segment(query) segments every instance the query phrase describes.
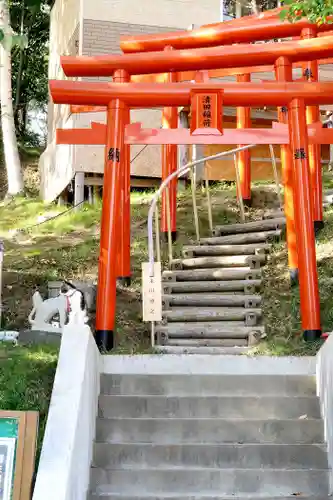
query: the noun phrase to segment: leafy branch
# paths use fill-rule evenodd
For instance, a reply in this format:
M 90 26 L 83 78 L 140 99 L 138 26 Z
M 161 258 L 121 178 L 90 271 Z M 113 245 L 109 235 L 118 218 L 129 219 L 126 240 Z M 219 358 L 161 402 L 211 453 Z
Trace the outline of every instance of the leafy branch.
M 287 6 L 287 9 L 283 9 L 280 14 L 282 20 L 287 20 L 290 22 L 295 22 L 305 18 L 311 23 L 318 25 L 325 24 L 333 24 L 332 14 L 333 16 L 333 0 L 284 0 L 282 5 Z

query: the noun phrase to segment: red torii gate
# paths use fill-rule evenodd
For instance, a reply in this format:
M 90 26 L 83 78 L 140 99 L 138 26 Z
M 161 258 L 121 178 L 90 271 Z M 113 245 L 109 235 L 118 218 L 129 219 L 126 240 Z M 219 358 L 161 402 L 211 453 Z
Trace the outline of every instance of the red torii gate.
M 112 76 L 117 77 L 122 71 L 123 79 L 130 74 L 151 77 L 152 73 L 162 74 L 171 69 L 175 71 L 190 71 L 207 70 L 211 72 L 229 69 L 245 67 L 251 62 L 255 66 L 275 65 L 275 69 L 277 80 L 283 82 L 292 81 L 292 62 L 307 62 L 332 56 L 333 50 L 333 36 L 329 36 L 321 38 L 317 38 L 271 44 L 260 44 L 238 45 L 190 50 L 176 50 L 153 53 L 145 53 L 90 57 L 76 57 L 66 56 L 61 58 L 61 63 L 66 76 Z M 281 157 L 285 189 L 285 204 L 289 269 L 292 281 L 297 281 L 298 267 L 298 261 L 295 243 L 296 239 L 293 210 L 292 159 L 289 149 L 282 144 L 281 151 Z M 321 164 L 318 167 L 319 159 L 318 154 L 313 154 L 313 148 L 318 152 L 318 145 L 311 145 L 312 150 L 310 155 L 311 177 L 311 192 L 313 196 L 313 217 L 319 227 L 322 223 Z M 164 150 L 163 161 L 165 175 L 176 169 L 174 149 L 171 145 Z M 176 235 L 176 184 L 173 185 L 170 195 L 171 204 L 170 208 L 173 234 Z M 289 25 L 278 23 L 276 19 L 268 18 L 269 26 L 281 30 L 281 24 L 285 31 Z M 286 123 L 287 118 L 283 105 L 279 110 L 279 121 Z M 162 229 L 166 230 L 166 212 L 162 209 Z M 315 123 L 319 117 L 315 112 L 310 121 Z M 250 32 L 248 26 L 242 26 L 248 37 Z M 242 178 L 249 180 L 249 176 L 244 173 Z M 301 27 L 308 27 L 309 23 L 302 23 Z M 263 26 L 256 21 L 255 27 Z M 324 30 L 331 25 L 326 25 L 320 29 Z M 248 107 L 246 100 L 243 108 Z M 239 125 L 248 125 L 245 121 Z M 166 114 L 170 117 L 170 109 Z M 169 169 L 165 167 L 169 162 Z M 130 269 L 128 264 L 125 269 Z
M 308 136 L 306 122 L 306 105 L 333 104 L 333 83 L 265 83 L 260 85 L 251 83 L 221 84 L 151 84 L 91 83 L 79 81 L 50 81 L 50 88 L 53 99 L 56 104 L 107 106 L 106 153 L 101 235 L 96 326 L 96 340 L 98 345 L 108 348 L 113 347 L 113 334 L 115 323 L 116 289 L 117 272 L 115 266 L 119 246 L 118 210 L 120 198 L 120 179 L 125 146 L 131 141 L 146 141 L 167 133 L 169 144 L 173 135 L 173 143 L 184 142 L 183 132 L 179 130 L 156 131 L 143 131 L 137 126 L 124 132 L 127 122 L 126 109 L 142 107 L 185 106 L 196 103 L 201 114 L 199 95 L 213 96 L 222 93 L 223 104 L 231 106 L 241 106 L 245 104 L 252 106 L 268 105 L 277 106 L 288 106 L 289 113 L 290 140 L 293 153 L 295 214 L 296 220 L 302 324 L 304 336 L 307 340 L 313 340 L 321 335 L 319 296 L 316 261 L 314 229 L 312 219 L 312 202 L 310 184 L 308 154 Z M 206 129 L 204 135 L 195 135 L 187 133 L 188 139 L 210 143 L 222 138 L 227 132 L 215 125 L 221 123 L 218 115 L 222 111 L 215 108 L 210 126 L 214 128 L 213 136 Z M 333 141 L 333 131 L 326 130 L 317 135 L 319 142 Z M 286 135 L 286 127 L 279 125 L 275 131 L 279 136 L 274 140 L 282 140 L 281 133 Z M 315 144 L 317 134 L 310 132 L 311 142 Z M 216 127 L 221 135 L 217 135 Z M 143 133 L 145 138 L 139 139 Z

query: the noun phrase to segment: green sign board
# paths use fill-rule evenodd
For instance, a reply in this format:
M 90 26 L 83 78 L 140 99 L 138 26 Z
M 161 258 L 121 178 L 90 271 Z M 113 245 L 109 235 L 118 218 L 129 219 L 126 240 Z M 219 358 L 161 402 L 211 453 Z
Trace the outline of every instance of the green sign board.
M 15 464 L 15 458 L 17 446 L 19 423 L 19 418 L 0 417 L 0 500 L 11 500 L 12 498 Z

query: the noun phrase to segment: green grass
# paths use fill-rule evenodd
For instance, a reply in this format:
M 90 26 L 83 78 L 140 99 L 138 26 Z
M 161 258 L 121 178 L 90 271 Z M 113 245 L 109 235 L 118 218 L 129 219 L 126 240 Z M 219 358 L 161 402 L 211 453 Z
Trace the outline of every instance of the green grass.
M 0 342 L 0 409 L 23 411 L 34 410 L 39 412 L 39 431 L 37 451 L 38 457 L 40 449 L 45 426 L 57 360 L 57 350 L 48 346 L 16 347 L 10 346 Z
M 86 205 L 77 211 L 70 210 L 59 217 L 54 217 L 66 209 L 52 205 L 46 206 L 37 199 L 22 198 L 13 200 L 9 205 L 0 204 L 0 235 L 5 239 L 4 284 L 4 324 L 9 328 L 18 328 L 26 326 L 26 319 L 30 310 L 32 290 L 37 285 L 45 295 L 47 281 L 65 278 L 95 280 L 97 276 L 97 264 L 99 245 L 99 231 L 101 204 L 93 206 Z M 267 337 L 253 352 L 260 354 L 286 355 L 291 354 L 302 355 L 316 352 L 318 346 L 303 344 L 301 337 L 298 288 L 290 289 L 285 243 L 275 244 L 269 263 L 264 269 L 263 308 Z M 118 307 L 117 318 L 117 330 L 118 346 L 115 352 L 150 352 L 148 325 L 142 323 L 140 294 L 141 284 L 141 263 L 147 260 L 147 215 L 152 193 L 133 193 L 131 197 L 132 223 L 132 262 L 133 278 L 131 288 L 119 288 L 117 294 Z M 320 284 L 323 331 L 333 330 L 333 313 L 331 305 L 333 286 L 329 278 L 333 276 L 333 261 L 330 256 L 330 242 L 333 236 L 333 209 L 325 213 L 326 225 L 318 240 L 318 265 Z M 214 223 L 222 224 L 239 221 L 239 211 L 236 201 L 234 185 L 217 184 L 211 188 Z M 179 239 L 174 249 L 174 257 L 179 257 L 183 244 L 196 243 L 190 190 L 179 193 L 177 214 Z M 246 217 L 250 220 L 260 217 L 264 209 L 276 205 L 276 194 L 271 185 L 253 187 L 253 208 L 248 209 Z M 209 231 L 205 192 L 201 191 L 197 195 L 200 220 L 200 236 L 209 236 Z M 36 227 L 42 216 L 54 218 Z M 162 259 L 167 264 L 167 248 L 164 244 Z M 332 178 L 327 177 L 324 184 L 329 187 Z

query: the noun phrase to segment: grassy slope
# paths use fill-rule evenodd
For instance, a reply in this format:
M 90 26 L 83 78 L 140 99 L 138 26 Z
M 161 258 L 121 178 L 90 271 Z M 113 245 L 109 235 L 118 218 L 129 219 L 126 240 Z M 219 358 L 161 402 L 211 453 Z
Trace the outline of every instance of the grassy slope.
M 96 279 L 97 267 L 99 228 L 101 206 L 86 206 L 78 212 L 73 211 L 37 227 L 31 227 L 39 221 L 38 216 L 47 213 L 55 215 L 65 209 L 52 206 L 48 209 L 37 200 L 21 199 L 0 208 L 0 237 L 4 238 L 6 247 L 4 267 L 4 318 L 6 327 L 21 327 L 26 325 L 33 287 L 38 285 L 45 294 L 47 280 L 63 278 Z M 304 346 L 298 335 L 300 331 L 298 289 L 290 290 L 287 265 L 287 256 L 283 242 L 276 245 L 269 263 L 264 272 L 263 304 L 265 321 L 268 337 L 255 352 L 278 354 L 304 354 L 314 351 L 318 346 Z M 147 325 L 141 323 L 140 279 L 141 263 L 147 259 L 147 240 L 146 223 L 150 194 L 132 194 L 132 253 L 133 283 L 129 289 L 118 288 L 118 311 L 117 318 L 118 348 L 116 352 L 141 352 L 149 350 L 149 334 Z M 318 262 L 320 281 L 323 327 L 325 332 L 333 328 L 333 315 L 330 301 L 333 285 L 330 280 L 333 270 L 330 239 L 333 235 L 333 209 L 326 212 L 326 226 L 318 240 Z M 212 197 L 214 222 L 221 223 L 239 220 L 234 190 L 222 186 L 212 188 Z M 182 244 L 195 240 L 190 191 L 180 193 L 178 205 L 179 242 L 174 252 L 179 253 Z M 250 210 L 247 217 L 252 220 L 261 214 L 264 207 L 271 206 L 275 201 L 275 196 L 269 186 L 255 187 L 254 196 L 255 208 Z M 201 235 L 208 235 L 208 223 L 205 197 L 203 193 L 199 195 Z M 27 227 L 31 230 L 13 232 L 13 228 L 21 230 Z

